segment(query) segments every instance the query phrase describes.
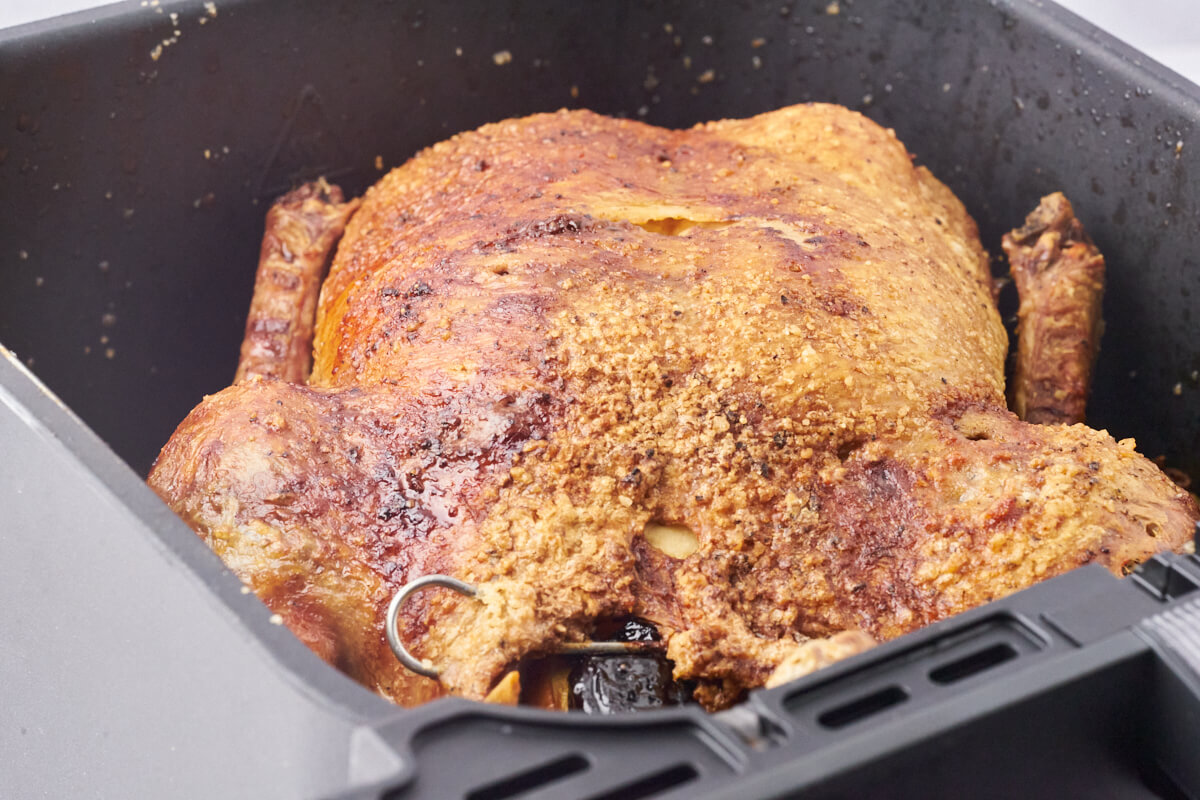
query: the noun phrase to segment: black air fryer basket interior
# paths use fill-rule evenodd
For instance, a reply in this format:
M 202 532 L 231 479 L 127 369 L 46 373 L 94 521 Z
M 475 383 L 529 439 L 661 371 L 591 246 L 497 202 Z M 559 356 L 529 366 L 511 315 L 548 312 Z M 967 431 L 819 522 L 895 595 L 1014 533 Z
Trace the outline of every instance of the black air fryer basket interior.
M 1120 795 L 1200 791 L 1200 767 L 1175 750 L 1200 716 L 1171 717 L 1195 701 L 1194 675 L 1175 672 L 1143 621 L 1190 592 L 1193 561 L 1163 559 L 1159 573 L 1122 582 L 1089 568 L 891 644 L 715 719 L 690 709 L 602 722 L 446 701 L 405 713 L 339 676 L 299 645 L 140 482 L 160 447 L 199 398 L 230 383 L 242 334 L 266 206 L 298 181 L 323 174 L 355 195 L 422 147 L 489 121 L 568 105 L 675 127 L 812 100 L 845 103 L 887 126 L 967 204 L 989 250 L 1048 192 L 1064 190 L 1109 261 L 1106 326 L 1089 421 L 1192 474 L 1200 473 L 1200 344 L 1190 316 L 1200 291 L 1200 90 L 1049 3 L 923 0 L 563 3 L 552 0 L 358 2 L 242 0 L 130 3 L 0 32 L 0 339 L 16 357 L 0 359 L 0 747 L 0 795 L 212 796 L 527 797 L 771 796 L 804 785 L 823 797 L 929 789 L 1003 795 L 1032 775 L 1067 796 L 1102 784 Z

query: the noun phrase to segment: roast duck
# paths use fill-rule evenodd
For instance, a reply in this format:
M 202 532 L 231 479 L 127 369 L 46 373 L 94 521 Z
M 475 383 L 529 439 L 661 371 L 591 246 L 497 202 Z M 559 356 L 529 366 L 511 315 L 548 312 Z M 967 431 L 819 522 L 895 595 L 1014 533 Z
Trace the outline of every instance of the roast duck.
M 433 146 L 385 176 L 359 202 L 321 180 L 288 193 L 270 210 L 237 380 L 193 409 L 165 446 L 149 476 L 150 485 L 303 642 L 330 663 L 392 700 L 410 706 L 445 694 L 562 706 L 560 658 L 575 677 L 601 669 L 561 654 L 583 643 L 625 638 L 659 661 L 664 682 L 709 708 L 727 707 L 751 688 L 774 683 L 1092 561 L 1122 575 L 1155 552 L 1185 547 L 1198 517 L 1196 500 L 1126 442 L 1081 424 L 1099 334 L 1103 261 L 1062 195 L 1051 195 L 1003 242 L 1021 298 L 1011 411 L 1004 384 L 1008 344 L 987 256 L 963 205 L 885 129 L 842 107 L 814 104 L 674 131 L 577 110 L 494 123 Z M 385 609 L 402 586 L 431 573 L 459 578 L 475 595 L 431 587 L 412 594 L 398 612 L 394 635 L 436 680 L 398 662 L 385 637 Z

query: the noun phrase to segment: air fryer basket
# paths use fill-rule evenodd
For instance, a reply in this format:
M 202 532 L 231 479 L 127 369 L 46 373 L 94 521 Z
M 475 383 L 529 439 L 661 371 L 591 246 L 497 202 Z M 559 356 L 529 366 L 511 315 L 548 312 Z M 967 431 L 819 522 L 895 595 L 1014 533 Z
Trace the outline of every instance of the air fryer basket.
M 1074 795 L 1101 784 L 1121 796 L 1171 792 L 1200 796 L 1200 767 L 1180 743 L 1200 734 L 1200 688 L 1179 633 L 1198 623 L 1196 559 L 1162 557 L 1125 582 L 1089 567 L 900 640 L 713 718 L 691 709 L 602 721 L 445 701 L 408 712 L 392 707 L 331 670 L 295 641 L 140 481 L 161 446 L 191 406 L 232 379 L 267 204 L 297 181 L 323 174 L 355 195 L 423 146 L 488 121 L 570 105 L 676 127 L 811 100 L 842 102 L 886 125 L 965 202 L 990 250 L 1048 191 L 1065 191 L 1109 261 L 1107 321 L 1089 421 L 1192 474 L 1200 473 L 1200 338 L 1191 334 L 1193 295 L 1200 296 L 1199 90 L 1049 3 L 924 0 L 665 2 L 221 0 L 217 2 L 130 2 L 0 33 L 0 300 L 0 396 L 0 795 L 145 796 L 582 797 L 777 796 L 805 786 L 817 796 L 959 792 L 1004 795 L 1036 777 L 1044 788 Z

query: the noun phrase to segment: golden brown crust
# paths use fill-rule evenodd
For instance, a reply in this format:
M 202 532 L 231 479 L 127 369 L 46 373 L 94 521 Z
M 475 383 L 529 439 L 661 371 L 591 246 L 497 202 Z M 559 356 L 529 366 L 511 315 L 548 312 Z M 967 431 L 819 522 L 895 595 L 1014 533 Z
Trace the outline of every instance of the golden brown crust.
M 765 688 L 772 688 L 800 678 L 831 664 L 870 649 L 877 643 L 870 637 L 860 631 L 852 630 L 836 634 L 828 638 L 813 640 L 798 646 L 782 660 L 765 683 Z
M 1012 409 L 1025 421 L 1041 424 L 1083 422 L 1091 383 L 1091 375 L 1103 328 L 1101 310 L 1104 286 L 1104 260 L 1079 221 L 1075 218 L 1071 204 L 1060 192 L 1044 197 L 1022 227 L 1005 235 L 1002 242 L 1020 298 L 1017 335 L 1018 343 L 1012 398 Z
M 519 659 L 589 635 L 595 620 L 639 614 L 660 626 L 678 677 L 699 680 L 701 700 L 716 708 L 763 683 L 800 643 L 855 628 L 886 639 L 1094 559 L 1112 569 L 1185 541 L 1197 512 L 1189 497 L 1137 454 L 1082 426 L 1046 428 L 1022 424 L 1003 408 L 1005 335 L 992 299 L 987 261 L 973 223 L 948 190 L 912 161 L 890 132 L 841 107 L 812 105 L 675 132 L 576 111 L 493 124 L 432 147 L 370 189 L 347 231 L 321 295 L 311 389 L 264 381 L 234 387 L 201 404 L 165 449 L 150 483 L 250 581 L 270 580 L 266 599 L 295 627 L 287 609 L 313 590 L 276 581 L 277 564 L 331 548 L 339 568 L 317 579 L 328 616 L 367 616 L 360 640 L 338 639 L 330 659 L 366 663 L 355 674 L 405 703 L 433 690 L 386 658 L 379 623 L 389 593 L 420 573 L 445 571 L 479 586 L 477 599 L 427 591 L 402 615 L 410 648 L 439 666 L 447 690 L 481 699 Z M 641 534 L 649 523 L 687 528 L 696 535 L 696 552 L 677 559 L 649 547 Z M 296 542 L 296 556 L 261 548 L 262 537 Z M 390 491 L 402 512 L 382 520 L 377 496 Z M 291 430 L 260 431 L 274 409 Z M 359 448 L 359 466 L 340 455 L 350 440 Z M 313 502 L 308 485 L 330 487 Z M 325 626 L 350 638 L 336 619 Z
M 358 199 L 343 203 L 342 191 L 321 179 L 297 188 L 274 203 L 268 213 L 258 269 L 235 381 L 239 382 L 251 376 L 272 377 L 296 383 L 307 382 L 310 367 L 314 320 L 320 285 L 333 250 L 344 229 L 347 220 L 359 205 Z

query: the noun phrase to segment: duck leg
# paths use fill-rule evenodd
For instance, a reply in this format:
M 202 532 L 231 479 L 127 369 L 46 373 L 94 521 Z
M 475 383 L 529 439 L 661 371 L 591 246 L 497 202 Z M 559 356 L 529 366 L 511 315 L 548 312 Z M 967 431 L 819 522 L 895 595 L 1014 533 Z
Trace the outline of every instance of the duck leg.
M 1071 204 L 1060 192 L 1044 197 L 1022 227 L 1004 235 L 1002 242 L 1020 298 L 1018 317 L 1018 346 L 1011 404 L 1013 411 L 1024 421 L 1041 424 L 1083 422 L 1093 368 L 1103 328 L 1101 309 L 1104 285 L 1104 260 L 1079 221 L 1075 218 Z
M 272 377 L 299 384 L 307 382 L 311 366 L 311 351 L 316 306 L 322 280 L 333 252 L 349 218 L 358 207 L 359 199 L 344 202 L 341 189 L 321 179 L 301 186 L 278 199 L 268 213 L 258 269 L 235 381 L 240 382 L 253 376 Z

